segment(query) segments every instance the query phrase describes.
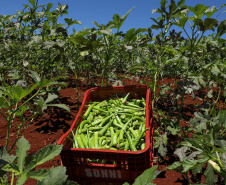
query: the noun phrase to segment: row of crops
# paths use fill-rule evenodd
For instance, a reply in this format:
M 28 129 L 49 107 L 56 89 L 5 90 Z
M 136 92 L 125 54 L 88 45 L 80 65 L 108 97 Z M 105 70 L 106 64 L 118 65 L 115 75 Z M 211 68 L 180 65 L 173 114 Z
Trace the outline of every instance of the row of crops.
M 67 105 L 59 101 L 59 90 L 66 87 L 68 77 L 74 76 L 77 101 L 79 101 L 79 95 L 78 90 L 80 82 L 86 79 L 87 86 L 91 85 L 104 87 L 111 84 L 116 85 L 123 85 L 124 79 L 129 78 L 136 78 L 143 84 L 150 86 L 152 93 L 152 104 L 155 121 L 155 150 L 159 160 L 164 160 L 164 156 L 169 156 L 169 149 L 174 148 L 174 153 L 179 159 L 172 164 L 166 169 L 180 171 L 191 184 L 188 172 L 193 176 L 197 174 L 204 174 L 206 183 L 210 185 L 217 183 L 226 183 L 226 99 L 226 53 L 225 40 L 226 20 L 220 21 L 213 17 L 221 13 L 222 7 L 210 7 L 199 3 L 194 7 L 185 5 L 185 0 L 181 0 L 177 3 L 173 0 L 169 3 L 165 0 L 161 0 L 160 7 L 152 12 L 159 15 L 158 19 L 151 18 L 154 24 L 149 27 L 137 29 L 133 28 L 125 32 L 120 30 L 133 8 L 121 17 L 116 13 L 106 25 L 93 21 L 94 27 L 77 31 L 73 28 L 73 33 L 69 35 L 68 28 L 81 23 L 80 21 L 65 17 L 63 25 L 57 20 L 68 13 L 68 6 L 59 4 L 56 10 L 52 10 L 53 4 L 39 5 L 37 0 L 29 0 L 28 5 L 24 5 L 24 10 L 20 11 L 13 15 L 0 15 L 0 113 L 7 124 L 7 134 L 5 146 L 1 148 L 0 157 L 0 172 L 1 182 L 8 183 L 6 173 L 12 171 L 12 182 L 15 175 L 21 180 L 17 183 L 23 184 L 29 175 L 35 177 L 34 172 L 27 172 L 34 169 L 39 163 L 31 165 L 27 170 L 23 170 L 27 150 L 17 150 L 17 157 L 9 157 L 9 153 L 15 148 L 18 141 L 21 146 L 28 142 L 19 139 L 27 125 L 32 124 L 33 119 L 43 114 L 47 108 L 53 106 L 70 111 Z M 185 98 L 189 96 L 195 99 L 199 99 L 202 103 L 198 105 L 193 105 L 192 109 L 195 110 L 185 126 L 180 124 L 185 118 Z M 58 148 L 47 149 L 51 157 L 47 157 L 40 151 L 37 158 L 45 157 L 47 161 L 60 153 Z M 11 125 L 16 125 L 18 130 L 15 142 L 9 146 Z M 165 78 L 170 79 L 170 83 L 161 85 L 161 80 Z M 43 178 L 37 178 L 41 184 L 47 172 L 43 173 Z M 98 84 L 94 79 L 102 79 Z M 29 117 L 24 115 L 29 111 Z M 199 184 L 201 179 L 196 179 Z M 174 136 L 174 142 L 170 141 Z

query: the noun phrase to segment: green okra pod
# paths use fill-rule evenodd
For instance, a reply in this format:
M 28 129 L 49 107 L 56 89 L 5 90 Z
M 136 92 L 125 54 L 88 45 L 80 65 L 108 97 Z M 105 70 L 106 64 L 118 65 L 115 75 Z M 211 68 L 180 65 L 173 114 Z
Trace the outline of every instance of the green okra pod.
M 128 127 L 130 122 L 131 122 L 133 118 L 131 118 L 123 127 L 120 131 L 119 138 L 119 142 L 122 142 L 124 139 L 123 135 L 124 137 L 124 132 L 126 131 Z
M 124 151 L 128 151 L 129 149 L 129 142 L 130 141 L 126 140 L 124 148 Z
M 96 149 L 99 148 L 99 145 L 98 140 L 99 142 L 98 132 L 94 132 L 94 146 Z
M 94 103 L 88 107 L 88 108 L 84 114 L 83 117 L 84 119 L 88 119 L 86 118 L 90 115 L 89 114 L 94 106 L 99 102 L 96 102 Z
M 90 124 L 93 126 L 95 126 L 101 123 L 103 119 L 98 119 L 94 121 Z
M 85 148 L 85 147 L 82 140 L 80 136 L 77 136 L 76 138 L 79 148 Z
M 108 121 L 109 123 L 110 118 L 115 115 L 113 114 L 109 115 L 108 117 L 104 118 L 100 124 L 100 127 L 103 127 Z
M 99 136 L 103 136 L 104 134 L 111 125 L 112 124 L 112 120 L 109 120 L 109 121 L 98 133 Z
M 141 145 L 141 149 L 142 151 L 145 147 L 145 143 L 142 143 Z
M 90 131 L 98 131 L 102 129 L 102 127 L 91 127 L 87 128 L 83 128 L 85 129 L 80 130 L 80 133 L 86 133 L 87 131 L 87 129 Z
M 115 146 L 117 143 L 117 139 L 116 141 L 117 137 L 116 139 L 114 129 L 113 127 L 110 127 L 111 139 L 112 146 Z
M 116 119 L 115 117 L 113 120 L 113 125 L 120 128 L 121 130 L 123 127 L 123 125 L 118 124 L 117 120 Z
M 135 139 L 137 136 L 137 135 L 135 131 L 134 131 L 132 127 L 130 127 L 129 130 Z
M 136 147 L 135 147 L 131 137 L 129 133 L 128 132 L 124 132 L 126 133 L 129 144 L 131 151 L 137 151 Z
M 100 136 L 99 142 L 99 146 L 105 145 L 103 143 L 103 142 L 106 138 L 106 136 L 102 136 L 101 138 Z
M 71 132 L 74 140 L 73 147 L 75 148 L 79 148 L 77 141 L 76 136 L 73 131 L 72 129 Z
M 134 142 L 134 146 L 137 147 L 137 146 L 144 134 L 146 130 L 144 130 L 135 138 Z
M 92 113 L 91 111 L 87 119 L 88 122 L 91 123 L 93 119 L 94 115 L 93 111 Z
M 131 93 L 127 93 L 127 95 L 122 99 L 122 103 L 125 104 L 126 103 L 128 98 L 130 94 Z
M 89 148 L 88 140 L 86 136 L 84 134 L 80 134 L 80 137 L 82 141 L 85 148 Z
M 119 125 L 125 126 L 124 125 L 118 115 L 116 113 L 115 117 Z
M 91 123 L 87 120 L 83 120 L 79 125 L 79 130 L 83 129 L 86 124 L 90 125 L 89 124 Z

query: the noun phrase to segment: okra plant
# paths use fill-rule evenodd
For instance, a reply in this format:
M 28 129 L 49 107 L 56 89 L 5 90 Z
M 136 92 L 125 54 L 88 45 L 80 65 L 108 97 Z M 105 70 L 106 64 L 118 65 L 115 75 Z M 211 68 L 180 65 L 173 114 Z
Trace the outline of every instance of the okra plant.
M 37 180 L 37 185 L 53 184 L 60 185 L 78 185 L 78 183 L 70 181 L 66 181 L 67 177 L 66 172 L 66 168 L 61 166 L 55 167 L 50 168 L 52 169 L 40 169 L 36 170 L 36 166 L 40 165 L 52 159 L 60 153 L 62 149 L 62 145 L 49 145 L 40 150 L 35 154 L 27 154 L 27 151 L 31 148 L 29 143 L 23 136 L 18 140 L 16 150 L 16 155 L 11 155 L 7 152 L 5 146 L 1 147 L 0 154 L 0 182 L 7 184 L 13 184 L 16 182 L 17 185 L 22 185 L 26 182 L 28 178 L 32 178 Z M 13 173 L 10 180 L 9 172 Z
M 0 86 L 0 113 L 4 118 L 7 124 L 7 128 L 6 141 L 5 147 L 8 152 L 10 152 L 23 132 L 29 124 L 31 124 L 36 116 L 41 114 L 48 106 L 54 106 L 65 109 L 65 110 L 70 111 L 70 110 L 66 105 L 62 104 L 51 104 L 51 102 L 59 96 L 45 90 L 48 86 L 57 85 L 61 84 L 56 81 L 59 77 L 50 80 L 46 79 L 40 79 L 40 76 L 35 72 L 31 72 L 31 76 L 34 80 L 34 84 L 27 84 L 25 88 L 18 84 L 12 86 L 6 83 L 7 82 L 2 82 L 2 86 Z M 11 127 L 15 124 L 17 131 L 17 135 L 12 145 L 9 147 L 9 140 L 11 139 L 10 134 Z M 24 113 L 32 113 L 27 117 Z M 16 118 L 19 118 L 19 122 L 16 121 Z M 46 99 L 43 98 L 45 94 L 46 94 Z

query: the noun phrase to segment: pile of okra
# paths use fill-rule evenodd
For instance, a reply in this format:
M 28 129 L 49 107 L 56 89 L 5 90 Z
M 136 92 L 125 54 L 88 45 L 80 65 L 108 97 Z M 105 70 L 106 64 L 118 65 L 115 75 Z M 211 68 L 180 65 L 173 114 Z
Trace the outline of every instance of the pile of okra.
M 120 99 L 116 95 L 101 102 L 94 101 L 89 103 L 87 109 L 82 117 L 83 119 L 74 133 L 71 129 L 73 139 L 69 138 L 71 141 L 73 148 L 102 149 L 116 150 L 131 151 L 136 151 L 141 150 L 145 148 L 145 142 L 146 120 L 146 101 L 144 98 L 138 99 L 129 99 L 130 92 Z

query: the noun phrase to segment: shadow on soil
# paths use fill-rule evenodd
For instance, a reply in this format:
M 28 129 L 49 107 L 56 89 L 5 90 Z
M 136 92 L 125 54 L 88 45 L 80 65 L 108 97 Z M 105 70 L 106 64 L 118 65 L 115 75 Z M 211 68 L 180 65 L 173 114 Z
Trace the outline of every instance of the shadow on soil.
M 64 134 L 68 129 L 69 129 L 71 125 L 67 123 L 69 122 L 72 124 L 73 121 L 75 117 L 71 114 L 64 110 L 57 108 L 56 109 L 55 107 L 50 110 L 48 110 L 48 114 L 38 122 L 34 125 L 37 126 L 42 126 L 38 128 L 36 128 L 36 132 L 37 131 L 44 134 L 50 133 L 54 133 L 58 131 L 59 129 L 63 129 Z

